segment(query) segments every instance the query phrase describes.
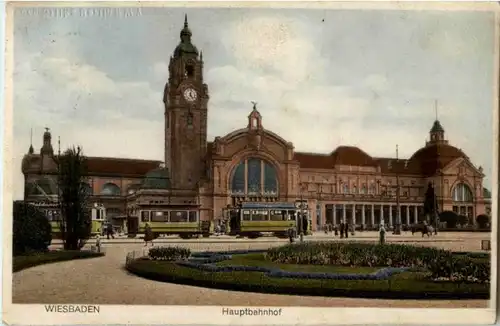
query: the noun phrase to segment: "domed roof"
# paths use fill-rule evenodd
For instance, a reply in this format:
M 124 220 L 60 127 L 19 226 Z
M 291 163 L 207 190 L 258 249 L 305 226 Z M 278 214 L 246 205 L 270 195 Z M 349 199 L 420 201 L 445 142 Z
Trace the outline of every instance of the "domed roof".
M 339 146 L 333 151 L 331 155 L 333 159 L 333 163 L 336 165 L 345 165 L 368 166 L 372 166 L 376 165 L 372 157 L 357 147 L 351 146 Z
M 428 175 L 432 175 L 447 165 L 454 160 L 458 158 L 464 158 L 468 159 L 467 155 L 457 148 L 448 144 L 444 143 L 432 143 L 416 151 L 411 157 L 409 161 L 414 164 L 419 164 L 421 168 L 423 174 Z
M 169 173 L 168 169 L 160 167 L 152 170 L 147 173 L 142 183 L 141 188 L 146 189 L 169 189 L 171 185 L 170 180 Z
M 192 43 L 188 42 L 184 43 L 185 42 L 182 42 L 178 44 L 174 51 L 174 57 L 178 57 L 182 55 L 183 54 L 191 54 L 198 55 L 198 49 Z

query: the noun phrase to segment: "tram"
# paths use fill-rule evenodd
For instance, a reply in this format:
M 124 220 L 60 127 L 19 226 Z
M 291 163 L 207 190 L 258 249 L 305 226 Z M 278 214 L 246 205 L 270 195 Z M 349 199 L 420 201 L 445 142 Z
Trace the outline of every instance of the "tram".
M 43 211 L 49 222 L 51 226 L 52 234 L 53 238 L 61 238 L 61 226 L 62 220 L 60 215 L 60 211 L 56 203 L 38 203 L 34 202 L 29 204 L 31 204 L 35 206 L 42 211 Z M 91 236 L 95 236 L 101 233 L 102 229 L 106 216 L 106 209 L 101 205 L 95 204 L 92 208 L 88 209 L 87 213 L 91 215 Z
M 150 209 L 138 210 L 138 216 L 132 216 L 127 219 L 127 228 L 129 236 L 133 238 L 139 233 L 145 234 L 146 223 L 151 228 L 154 238 L 164 235 L 177 235 L 184 239 L 188 239 L 197 236 L 201 235 L 208 238 L 213 231 L 213 225 L 208 221 L 201 221 L 198 210 L 187 208 L 176 208 L 174 209 Z
M 266 233 L 270 233 L 277 237 L 282 238 L 288 237 L 290 230 L 294 230 L 298 234 L 302 232 L 309 235 L 312 231 L 312 224 L 310 218 L 309 210 L 302 208 L 295 203 L 262 203 L 248 202 L 240 204 L 237 208 L 227 208 L 227 214 L 229 217 L 229 222 L 228 233 L 229 235 L 253 238 L 258 238 Z

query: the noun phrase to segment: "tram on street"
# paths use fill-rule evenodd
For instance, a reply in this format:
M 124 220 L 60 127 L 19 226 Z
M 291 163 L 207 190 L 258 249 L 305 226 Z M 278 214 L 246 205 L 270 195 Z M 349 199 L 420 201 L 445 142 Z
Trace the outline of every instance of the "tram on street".
M 229 235 L 247 237 L 255 239 L 266 234 L 271 234 L 280 238 L 287 238 L 291 229 L 298 234 L 302 232 L 305 234 L 310 234 L 312 229 L 309 210 L 304 208 L 296 203 L 291 203 L 285 202 L 279 203 L 267 203 L 245 202 L 236 207 L 226 209 L 225 215 L 229 216 L 229 226 L 227 232 Z
M 57 203 L 49 202 L 32 202 L 28 203 L 33 205 L 42 211 L 47 218 L 51 226 L 52 236 L 54 239 L 61 238 L 61 225 L 62 221 L 59 209 Z M 104 206 L 98 204 L 94 204 L 92 208 L 89 208 L 87 212 L 91 217 L 91 236 L 95 236 L 101 234 L 106 217 L 106 210 Z
M 188 239 L 200 235 L 207 237 L 213 232 L 210 221 L 200 221 L 199 211 L 191 208 L 184 208 L 181 207 L 173 209 L 144 209 L 138 210 L 138 216 L 131 216 L 127 218 L 127 224 L 128 236 L 133 238 L 138 234 L 145 234 L 146 224 L 150 226 L 154 238 L 164 235 L 177 235 L 184 239 Z

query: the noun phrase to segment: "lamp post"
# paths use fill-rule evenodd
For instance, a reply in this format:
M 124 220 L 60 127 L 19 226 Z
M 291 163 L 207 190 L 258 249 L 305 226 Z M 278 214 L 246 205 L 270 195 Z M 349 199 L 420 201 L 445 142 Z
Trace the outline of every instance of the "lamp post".
M 436 189 L 433 181 L 434 195 L 433 205 L 434 223 L 435 225 L 434 230 L 434 234 L 437 235 L 438 223 L 438 217 L 439 219 L 438 213 L 438 209 L 437 196 Z
M 401 211 L 400 202 L 400 188 L 399 175 L 397 167 L 396 168 L 396 184 L 397 182 L 396 189 L 396 205 L 397 209 L 396 216 L 396 226 L 395 226 L 393 234 L 398 235 L 402 234 L 401 233 L 401 218 L 400 209 Z M 398 154 L 398 145 L 396 145 L 396 165 L 397 165 L 399 161 Z

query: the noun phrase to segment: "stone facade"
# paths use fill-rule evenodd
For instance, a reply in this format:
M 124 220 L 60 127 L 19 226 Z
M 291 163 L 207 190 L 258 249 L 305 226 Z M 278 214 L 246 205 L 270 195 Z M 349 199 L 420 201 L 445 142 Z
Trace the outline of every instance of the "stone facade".
M 225 209 L 245 201 L 262 202 L 307 202 L 314 230 L 327 223 L 336 225 L 345 220 L 358 225 L 378 225 L 382 220 L 389 225 L 397 224 L 398 206 L 402 224 L 414 223 L 419 218 L 428 184 L 434 185 L 440 211 L 450 210 L 469 217 L 471 225 L 477 215 L 487 213 L 491 199 L 484 196 L 482 168 L 474 165 L 466 154 L 448 143 L 441 123 L 436 120 L 429 133 L 429 141 L 408 159 L 372 157 L 358 147 L 340 146 L 328 154 L 295 152 L 293 144 L 264 127 L 265 123 L 255 104 L 248 116 L 247 125 L 224 136 L 216 137 L 213 142 L 207 142 L 208 87 L 203 81 L 203 56 L 191 42 L 191 32 L 186 21 L 180 34 L 181 40 L 170 60 L 169 69 L 170 75 L 164 91 L 165 115 L 165 162 L 89 157 L 89 187 L 93 200 L 104 205 L 117 223 L 123 226 L 125 217 L 137 216 L 142 208 L 162 208 L 181 207 L 198 210 L 202 220 L 224 219 Z M 54 178 L 57 171 L 49 130 L 44 133 L 44 144 L 39 154 L 35 154 L 31 146 L 23 161 L 23 173 L 25 177 L 25 200 L 33 201 L 55 197 Z M 145 180 L 156 175 L 168 178 L 162 187 L 145 187 Z M 49 189 L 39 185 L 46 179 L 51 179 Z

